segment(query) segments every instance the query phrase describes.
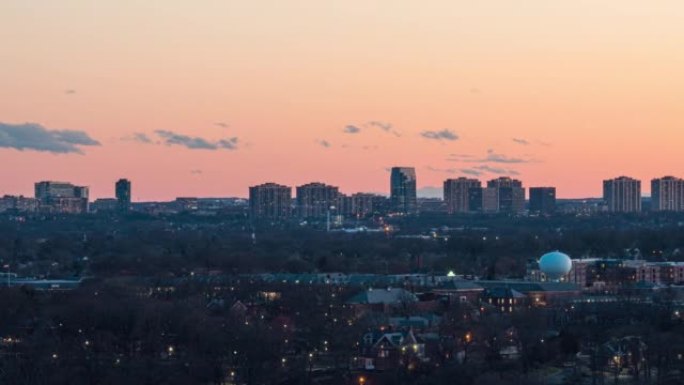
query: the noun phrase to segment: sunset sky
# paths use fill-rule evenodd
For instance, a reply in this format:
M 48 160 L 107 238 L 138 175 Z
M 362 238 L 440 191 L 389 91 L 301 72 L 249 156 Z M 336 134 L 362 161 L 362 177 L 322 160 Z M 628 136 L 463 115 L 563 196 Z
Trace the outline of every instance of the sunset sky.
M 647 195 L 651 178 L 671 174 L 684 178 L 684 4 L 679 0 L 532 0 L 520 1 L 284 0 L 272 1 L 188 0 L 47 1 L 1 0 L 0 5 L 0 194 L 32 194 L 35 180 L 63 180 L 90 186 L 92 198 L 113 196 L 116 178 L 132 179 L 134 200 L 165 200 L 180 196 L 247 196 L 248 186 L 270 181 L 294 186 L 316 180 L 339 185 L 342 192 L 389 192 L 389 166 L 415 166 L 419 188 L 438 187 L 449 177 L 472 176 L 485 180 L 502 175 L 516 176 L 528 186 L 555 185 L 560 197 L 600 196 L 602 179 L 624 174 L 641 179 Z

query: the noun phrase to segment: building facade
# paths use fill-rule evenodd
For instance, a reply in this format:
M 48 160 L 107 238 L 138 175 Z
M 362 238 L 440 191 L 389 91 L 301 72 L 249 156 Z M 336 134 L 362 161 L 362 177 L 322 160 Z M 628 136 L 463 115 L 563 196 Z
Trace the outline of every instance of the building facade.
M 390 184 L 390 192 L 391 210 L 396 213 L 408 215 L 417 213 L 416 173 L 414 167 L 394 167 L 391 169 Z
M 129 212 L 131 205 L 131 182 L 126 179 L 121 179 L 116 182 L 115 187 L 115 195 L 117 202 L 117 209 L 121 212 Z
M 478 195 L 481 190 L 481 183 L 479 180 L 469 178 L 462 177 L 455 179 L 447 179 L 443 185 L 443 194 L 446 205 L 447 212 L 450 214 L 461 213 L 466 213 L 475 211 L 479 208 L 471 206 L 471 196 Z
M 525 190 L 521 181 L 507 177 L 501 177 L 487 182 L 487 187 L 483 189 L 483 211 L 489 213 L 503 213 L 516 214 L 525 212 Z
M 337 213 L 340 208 L 338 201 L 340 197 L 339 188 L 335 186 L 327 185 L 323 183 L 315 182 L 296 187 L 296 191 L 297 213 L 300 218 L 321 218 L 326 217 L 330 212 Z
M 616 178 L 603 181 L 603 198 L 609 212 L 632 213 L 641 211 L 641 181 L 625 176 L 621 176 Z
M 273 183 L 266 183 L 258 186 L 253 186 L 249 188 L 249 198 L 250 214 L 253 219 L 285 219 L 291 217 L 292 195 L 291 187 L 280 185 Z
M 553 214 L 556 210 L 556 187 L 531 187 L 529 190 L 529 196 L 530 204 L 529 211 L 533 213 L 544 214 Z
M 665 176 L 665 177 L 653 179 L 651 182 L 652 210 L 657 211 L 684 211 L 684 179 L 678 178 L 671 176 Z
M 35 183 L 35 198 L 40 202 L 40 206 L 42 211 L 58 213 L 66 213 L 73 214 L 84 213 L 88 211 L 89 195 L 89 188 L 84 186 L 77 186 L 70 183 L 49 181 L 43 181 Z

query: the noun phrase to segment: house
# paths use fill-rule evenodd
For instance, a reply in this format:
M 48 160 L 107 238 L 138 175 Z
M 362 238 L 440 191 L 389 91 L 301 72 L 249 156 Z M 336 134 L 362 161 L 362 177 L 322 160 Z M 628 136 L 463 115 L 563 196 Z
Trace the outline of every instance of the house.
M 375 330 L 364 335 L 360 347 L 360 354 L 355 360 L 358 369 L 367 370 L 376 370 L 378 371 L 389 370 L 402 366 L 409 367 L 418 363 L 426 360 L 425 351 L 425 344 L 414 334 L 412 328 L 405 331 L 389 331 Z

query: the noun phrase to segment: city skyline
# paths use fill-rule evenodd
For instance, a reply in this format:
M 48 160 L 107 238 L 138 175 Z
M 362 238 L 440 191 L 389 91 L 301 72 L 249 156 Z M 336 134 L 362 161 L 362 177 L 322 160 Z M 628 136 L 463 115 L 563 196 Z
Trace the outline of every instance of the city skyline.
M 276 182 L 297 186 L 317 179 L 343 187 L 343 191 L 386 192 L 387 169 L 394 164 L 412 164 L 420 176 L 418 189 L 439 188 L 443 180 L 462 176 L 490 179 L 505 175 L 524 180 L 527 186 L 556 185 L 560 198 L 601 197 L 601 180 L 625 173 L 644 181 L 659 175 L 677 175 L 684 167 L 680 148 L 684 116 L 680 112 L 684 79 L 681 69 L 684 32 L 679 26 L 684 10 L 679 2 L 665 1 L 654 4 L 635 1 L 551 3 L 538 0 L 514 5 L 504 1 L 486 4 L 439 1 L 430 6 L 386 1 L 332 4 L 301 0 L 286 4 L 210 2 L 200 7 L 189 2 L 167 1 L 163 8 L 126 2 L 95 4 L 73 0 L 47 6 L 16 0 L 0 3 L 0 39 L 4 52 L 0 68 L 0 161 L 13 166 L 0 168 L 0 194 L 30 195 L 33 181 L 55 179 L 90 185 L 92 198 L 111 197 L 111 181 L 124 176 L 136 182 L 136 196 L 143 200 L 167 200 L 177 196 L 247 196 L 247 187 L 278 177 Z

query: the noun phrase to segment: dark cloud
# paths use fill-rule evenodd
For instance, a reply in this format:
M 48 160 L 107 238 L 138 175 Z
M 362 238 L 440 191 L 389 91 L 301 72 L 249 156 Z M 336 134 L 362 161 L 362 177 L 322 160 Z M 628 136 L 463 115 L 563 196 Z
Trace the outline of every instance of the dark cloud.
M 81 146 L 100 146 L 99 142 L 91 137 L 86 133 L 82 131 L 72 130 L 50 130 L 38 124 L 33 123 L 15 124 L 8 124 L 0 122 L 0 148 L 11 148 L 22 151 L 25 150 L 30 150 L 55 153 L 73 153 L 82 154 Z
M 317 143 L 323 147 L 328 148 L 329 148 L 331 147 L 331 143 L 326 140 L 317 140 L 316 143 Z
M 459 139 L 458 135 L 449 129 L 445 129 L 440 131 L 425 131 L 421 132 L 421 136 L 428 139 L 441 141 L 444 140 L 450 141 L 454 141 Z
M 227 123 L 223 122 L 216 122 L 215 125 L 222 128 L 227 128 L 230 126 Z
M 530 143 L 529 141 L 521 138 L 512 138 L 512 141 L 518 144 L 523 145 L 529 145 Z
M 189 149 L 212 150 L 218 150 L 222 149 L 229 150 L 236 150 L 238 147 L 238 138 L 236 137 L 221 139 L 217 141 L 213 141 L 199 137 L 192 137 L 166 130 L 158 130 L 154 132 L 162 139 L 164 144 L 169 145 L 177 145 L 185 147 Z
M 483 173 L 483 171 L 474 169 L 462 169 L 459 171 L 463 174 L 473 176 L 481 176 Z
M 352 125 L 347 125 L 343 130 L 344 133 L 351 134 L 356 134 L 360 132 L 361 130 L 358 126 Z

